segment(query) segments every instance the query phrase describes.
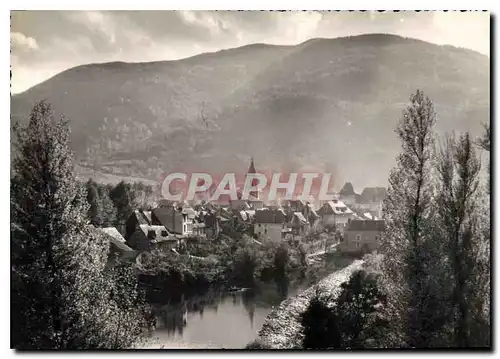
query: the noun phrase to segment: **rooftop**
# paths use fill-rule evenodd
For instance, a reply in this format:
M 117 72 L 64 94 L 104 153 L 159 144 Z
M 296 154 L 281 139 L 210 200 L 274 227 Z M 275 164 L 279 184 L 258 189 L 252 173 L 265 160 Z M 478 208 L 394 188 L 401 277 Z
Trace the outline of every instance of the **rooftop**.
M 342 201 L 338 200 L 332 200 L 327 202 L 326 202 L 320 210 L 323 214 L 334 214 L 338 215 L 343 214 L 351 214 L 354 212 L 346 206 Z
M 263 208 L 265 209 L 256 210 L 255 213 L 255 222 L 258 223 L 285 223 L 286 221 L 286 214 L 283 209 L 275 209 Z

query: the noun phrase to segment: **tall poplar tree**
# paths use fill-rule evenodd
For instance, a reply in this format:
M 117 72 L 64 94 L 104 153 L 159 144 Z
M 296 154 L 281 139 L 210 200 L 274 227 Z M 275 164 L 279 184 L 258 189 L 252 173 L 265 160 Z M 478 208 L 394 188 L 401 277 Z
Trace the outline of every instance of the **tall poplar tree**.
M 427 329 L 432 321 L 427 312 L 428 282 L 428 261 L 426 248 L 430 242 L 428 221 L 431 208 L 432 190 L 431 182 L 432 168 L 433 128 L 436 117 L 433 104 L 419 89 L 410 98 L 410 104 L 405 110 L 396 130 L 402 146 L 401 152 L 397 158 L 397 163 L 390 173 L 388 192 L 383 205 L 384 218 L 386 227 L 381 242 L 381 253 L 384 254 L 382 265 L 382 283 L 387 295 L 387 307 L 391 315 L 391 323 L 396 326 L 392 346 L 426 347 L 428 342 Z

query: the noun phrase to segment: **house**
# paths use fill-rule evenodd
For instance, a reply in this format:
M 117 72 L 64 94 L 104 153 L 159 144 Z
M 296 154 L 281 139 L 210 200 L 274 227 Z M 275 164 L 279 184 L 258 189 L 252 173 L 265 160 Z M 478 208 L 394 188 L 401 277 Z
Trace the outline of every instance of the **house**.
M 320 216 L 315 209 L 313 204 L 308 202 L 306 210 L 304 214 L 306 218 L 309 222 L 311 230 L 313 228 L 319 227 L 318 226 L 320 222 Z
M 344 234 L 344 239 L 339 246 L 339 250 L 346 253 L 368 253 L 378 249 L 381 236 L 384 229 L 384 221 L 380 220 L 350 220 Z
M 137 254 L 133 249 L 126 245 L 125 240 L 115 227 L 99 228 L 92 227 L 96 230 L 108 238 L 110 243 L 109 260 L 112 260 L 117 258 L 127 260 L 134 260 Z
M 264 208 L 255 211 L 255 215 L 254 232 L 260 239 L 265 239 L 277 241 L 282 240 L 289 231 L 286 226 L 287 218 L 285 211 L 281 209 Z
M 303 200 L 289 200 L 285 202 L 285 205 L 293 212 L 299 212 L 303 213 L 307 206 L 307 202 Z
M 336 228 L 342 231 L 345 229 L 349 220 L 354 218 L 354 212 L 345 205 L 342 201 L 334 199 L 323 204 L 323 205 L 318 212 L 321 218 L 322 223 L 325 228 Z
M 203 219 L 205 226 L 205 233 L 208 239 L 213 239 L 218 237 L 222 230 L 221 226 L 221 222 L 217 215 L 216 211 L 214 210 L 209 210 L 204 214 Z
M 171 235 L 165 227 L 161 225 L 140 225 L 138 229 L 127 240 L 127 244 L 132 248 L 139 251 L 166 250 L 174 248 L 177 248 L 180 243 L 180 239 L 173 235 Z
M 140 225 L 152 225 L 151 211 L 134 210 L 125 223 L 125 232 L 126 230 L 125 238 L 128 239 L 132 233 L 134 233 Z
M 342 188 L 339 193 L 339 197 L 347 206 L 351 207 L 355 205 L 356 204 L 358 195 L 355 192 L 353 186 L 350 182 L 346 182 Z
M 238 192 L 238 199 L 229 201 L 229 207 L 233 210 L 237 211 L 242 210 L 251 210 L 260 209 L 264 207 L 264 205 L 263 201 L 258 198 L 254 197 L 251 195 L 249 195 L 248 199 L 245 200 L 241 198 L 242 194 L 241 192 L 242 191 Z
M 290 226 L 294 235 L 302 235 L 306 233 L 309 229 L 309 222 L 304 216 L 301 212 L 294 212 L 290 224 Z
M 247 201 L 251 209 L 255 210 L 264 208 L 264 202 L 258 198 L 252 197 L 254 196 L 249 196 L 249 198 Z
M 235 199 L 237 200 L 230 200 L 229 203 L 231 209 L 235 211 L 246 210 L 250 209 L 251 208 L 247 200 L 239 199 Z
M 241 210 L 234 213 L 237 220 L 240 224 L 252 224 L 255 216 L 255 210 Z
M 382 217 L 382 208 L 383 202 L 387 194 L 387 190 L 383 187 L 368 187 L 363 190 L 357 202 L 357 207 L 361 210 L 369 212 L 374 216 L 380 218 Z
M 320 217 L 314 207 L 314 204 L 303 200 L 290 200 L 286 202 L 287 209 L 289 213 L 291 212 L 293 217 L 293 213 L 298 212 L 302 213 L 305 218 L 308 222 L 310 228 L 315 228 L 319 223 Z
M 197 221 L 193 222 L 193 230 L 192 235 L 195 236 L 201 237 L 206 236 L 206 227 L 204 222 L 200 222 Z
M 167 230 L 173 234 L 177 234 L 185 236 L 193 234 L 193 226 L 196 213 L 191 207 L 179 207 L 171 206 L 169 207 L 161 207 L 153 209 L 151 216 L 153 225 L 159 225 L 164 226 Z
M 361 194 L 361 199 L 365 202 L 383 202 L 383 201 L 387 195 L 387 192 L 386 188 L 382 187 L 366 187 Z

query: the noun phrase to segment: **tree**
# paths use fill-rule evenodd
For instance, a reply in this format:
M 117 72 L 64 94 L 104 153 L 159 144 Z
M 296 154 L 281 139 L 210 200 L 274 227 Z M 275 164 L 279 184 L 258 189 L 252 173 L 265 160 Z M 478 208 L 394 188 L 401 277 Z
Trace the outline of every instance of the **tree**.
M 382 280 L 388 301 L 388 309 L 392 317 L 392 322 L 400 327 L 394 330 L 400 336 L 395 345 L 408 345 L 413 348 L 426 346 L 427 329 L 433 314 L 426 312 L 428 274 L 424 267 L 427 242 L 429 238 L 429 230 L 428 221 L 432 194 L 431 179 L 431 161 L 433 138 L 433 127 L 436 117 L 432 103 L 419 89 L 410 98 L 410 105 L 403 111 L 403 116 L 395 130 L 402 144 L 402 150 L 397 159 L 397 163 L 390 173 L 388 193 L 383 205 L 383 210 L 386 229 L 382 237 L 380 251 L 384 254 Z
M 336 319 L 334 310 L 329 306 L 329 299 L 324 299 L 322 293 L 317 292 L 310 301 L 307 308 L 301 317 L 302 331 L 303 336 L 302 345 L 304 349 L 317 349 L 340 348 L 343 346 L 341 340 L 341 335 L 338 321 Z
M 13 174 L 11 181 L 11 329 L 12 347 L 18 349 L 58 349 L 123 348 L 133 346 L 141 336 L 138 294 L 132 287 L 117 283 L 115 272 L 105 270 L 109 248 L 109 242 L 86 225 L 88 207 L 84 188 L 76 182 L 69 143 L 69 131 L 65 120 L 55 121 L 50 104 L 41 101 L 33 108 L 27 126 L 23 127 L 17 124 L 13 127 L 17 152 L 12 162 Z M 127 276 L 132 283 L 135 278 Z M 131 302 L 123 301 L 124 296 Z
M 485 131 L 482 137 L 477 141 L 477 145 L 484 150 L 490 152 L 491 146 L 491 138 L 490 125 L 488 124 L 484 124 L 483 126 Z
M 345 346 L 351 348 L 360 348 L 377 347 L 381 337 L 384 335 L 384 331 L 387 327 L 388 323 L 383 317 L 379 310 L 385 304 L 386 300 L 385 295 L 379 291 L 376 274 L 361 270 L 352 274 L 351 278 L 348 282 L 341 285 L 342 290 L 337 300 L 336 310 L 340 325 L 342 336 L 342 340 Z
M 451 282 L 452 286 L 450 302 L 451 306 L 451 322 L 453 326 L 453 342 L 456 347 L 469 347 L 471 343 L 470 338 L 472 334 L 470 330 L 472 308 L 471 303 L 479 303 L 479 307 L 483 307 L 482 299 L 485 294 L 483 281 L 489 277 L 489 273 L 477 269 L 485 267 L 478 255 L 478 250 L 481 246 L 482 239 L 479 231 L 477 209 L 480 165 L 480 161 L 476 154 L 469 133 L 464 133 L 457 142 L 453 137 L 447 138 L 441 151 L 438 163 L 439 183 L 438 210 L 439 220 L 438 224 L 443 230 L 442 232 L 451 273 Z M 481 320 L 481 314 L 477 319 Z
M 98 227 L 102 227 L 105 220 L 103 212 L 102 199 L 101 201 L 100 195 L 98 191 L 98 184 L 90 178 L 86 183 L 87 197 L 87 201 L 89 205 L 88 215 L 90 223 Z
M 306 310 L 302 315 L 301 321 L 303 328 L 303 349 L 325 349 L 329 348 L 344 349 L 374 348 L 378 346 L 385 333 L 388 323 L 382 315 L 381 307 L 385 305 L 385 297 L 379 290 L 375 273 L 360 270 L 353 273 L 349 280 L 341 285 L 341 290 L 337 299 L 318 291 L 312 298 Z
M 110 197 L 116 209 L 116 226 L 123 226 L 125 222 L 134 210 L 133 205 L 133 200 L 131 186 L 130 184 L 125 182 L 122 179 L 115 187 L 111 189 L 110 193 Z
M 112 226 L 116 223 L 117 211 L 110 197 L 110 190 L 109 186 L 101 185 L 98 186 L 98 194 L 101 202 L 102 210 L 103 226 L 106 227 Z
M 289 264 L 290 259 L 290 255 L 288 246 L 286 242 L 280 242 L 276 248 L 275 248 L 273 261 L 275 270 L 278 277 L 283 278 L 286 276 L 287 268 Z
M 476 143 L 480 148 L 488 152 L 489 153 L 491 149 L 491 138 L 490 125 L 488 124 L 484 124 L 483 126 L 485 131 L 483 135 Z M 489 162 L 487 167 L 488 173 L 488 193 L 492 192 L 491 191 L 490 174 L 490 164 Z
M 242 284 L 246 285 L 250 285 L 254 283 L 258 270 L 259 265 L 258 252 L 254 246 L 244 246 L 237 249 L 234 254 L 233 271 Z

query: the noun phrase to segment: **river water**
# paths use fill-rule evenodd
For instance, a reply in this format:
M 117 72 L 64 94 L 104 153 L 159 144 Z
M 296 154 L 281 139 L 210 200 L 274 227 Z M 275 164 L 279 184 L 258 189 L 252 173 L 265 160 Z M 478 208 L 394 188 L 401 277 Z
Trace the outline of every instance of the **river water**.
M 352 262 L 352 259 L 339 258 L 336 254 L 331 254 L 314 276 L 293 283 L 273 281 L 259 284 L 255 289 L 235 292 L 223 292 L 211 290 L 201 295 L 178 299 L 175 303 L 170 303 L 157 307 L 157 330 L 152 334 L 155 344 L 147 347 L 156 348 L 179 348 L 202 349 L 209 348 L 242 349 L 256 338 L 268 315 L 274 306 L 278 306 L 282 301 L 297 294 L 331 273 L 343 268 Z
M 153 335 L 156 348 L 214 348 L 241 349 L 255 339 L 272 308 L 288 297 L 296 295 L 298 291 L 306 288 L 310 284 L 306 282 L 292 285 L 286 284 L 268 283 L 259 285 L 256 289 L 250 289 L 234 292 L 224 292 L 210 291 L 202 295 L 178 301 L 174 304 L 168 304 L 159 308 L 157 315 L 157 328 Z

